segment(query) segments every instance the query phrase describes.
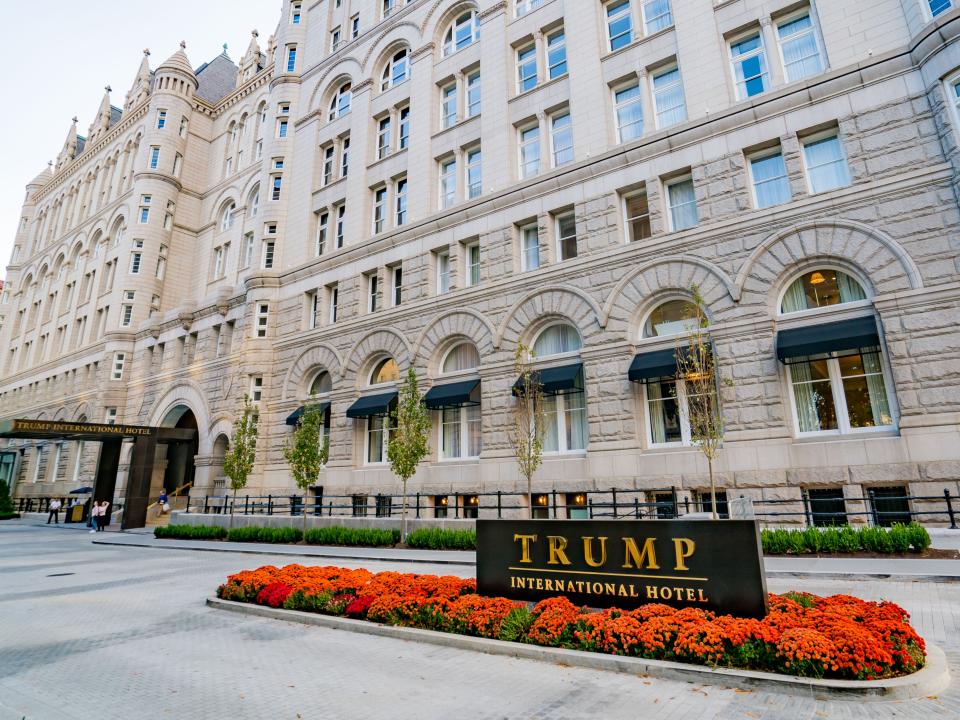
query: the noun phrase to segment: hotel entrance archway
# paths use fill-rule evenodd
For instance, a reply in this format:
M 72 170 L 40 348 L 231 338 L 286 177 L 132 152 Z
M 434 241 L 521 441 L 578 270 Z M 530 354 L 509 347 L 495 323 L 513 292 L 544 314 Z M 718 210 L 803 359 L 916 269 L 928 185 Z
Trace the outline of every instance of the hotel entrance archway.
M 191 440 L 166 443 L 166 467 L 164 471 L 163 489 L 169 494 L 181 489 L 181 494 L 189 494 L 195 477 L 195 458 L 199 449 L 198 426 L 194 412 L 187 405 L 177 405 L 168 412 L 161 423 L 161 427 L 193 431 Z

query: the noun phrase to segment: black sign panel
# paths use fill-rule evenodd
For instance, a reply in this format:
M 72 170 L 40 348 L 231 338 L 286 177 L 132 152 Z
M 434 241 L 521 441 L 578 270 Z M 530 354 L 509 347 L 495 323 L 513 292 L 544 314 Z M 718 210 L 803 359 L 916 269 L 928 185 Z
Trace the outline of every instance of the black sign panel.
M 741 617 L 763 617 L 767 611 L 767 596 L 758 524 L 751 520 L 690 521 L 676 520 L 477 520 L 477 581 L 479 594 L 534 601 L 563 594 L 579 606 L 632 608 L 649 603 L 661 603 L 676 607 L 696 607 Z

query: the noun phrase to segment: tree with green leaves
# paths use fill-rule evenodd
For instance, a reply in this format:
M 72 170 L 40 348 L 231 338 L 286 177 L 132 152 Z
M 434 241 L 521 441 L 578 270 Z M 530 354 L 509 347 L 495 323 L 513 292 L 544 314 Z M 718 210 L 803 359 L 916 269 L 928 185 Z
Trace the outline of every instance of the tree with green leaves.
M 388 444 L 387 455 L 393 473 L 401 480 L 403 493 L 401 538 L 405 542 L 407 535 L 407 482 L 415 474 L 418 464 L 430 453 L 429 436 L 431 425 L 429 412 L 419 391 L 416 372 L 411 365 L 399 390 L 397 405 L 392 417 L 396 425 Z
M 224 472 L 230 481 L 230 487 L 233 492 L 233 501 L 235 505 L 236 492 L 246 486 L 254 465 L 255 460 L 258 431 L 259 410 L 252 402 L 249 396 L 245 394 L 242 413 L 234 425 L 229 447 L 224 457 Z M 231 506 L 230 519 L 229 523 L 232 528 L 233 514 Z
M 323 415 L 316 404 L 308 404 L 305 408 L 293 434 L 285 443 L 283 448 L 284 456 L 291 468 L 293 478 L 297 486 L 304 493 L 304 501 L 302 510 L 304 534 L 306 531 L 307 503 L 307 494 L 312 486 L 316 485 L 320 474 L 329 457 L 329 438 L 323 433 Z
M 709 322 L 704 301 L 698 286 L 694 284 L 691 288 L 693 316 L 685 338 L 676 349 L 678 379 L 683 381 L 692 445 L 700 451 L 707 461 L 711 496 L 711 513 L 714 520 L 718 519 L 714 467 L 723 445 L 724 431 L 718 403 L 718 371 L 715 365 L 714 353 L 708 330 Z
M 0 519 L 9 519 L 18 517 L 14 506 L 9 494 L 9 489 L 5 481 L 0 480 Z
M 534 353 L 521 343 L 516 348 L 514 360 L 514 372 L 518 379 L 514 389 L 515 401 L 508 436 L 521 476 L 526 479 L 529 514 L 533 518 L 532 477 L 542 462 L 543 451 L 542 436 L 545 419 L 542 387 L 537 373 L 530 364 Z

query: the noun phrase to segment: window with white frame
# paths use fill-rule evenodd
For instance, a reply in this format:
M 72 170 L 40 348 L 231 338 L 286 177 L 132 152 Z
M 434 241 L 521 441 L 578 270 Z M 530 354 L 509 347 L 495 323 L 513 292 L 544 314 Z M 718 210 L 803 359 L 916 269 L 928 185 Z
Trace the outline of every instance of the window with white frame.
M 265 303 L 258 303 L 256 306 L 255 329 L 255 338 L 263 338 L 267 337 L 269 314 L 269 304 Z
M 290 14 L 290 20 L 291 24 L 298 25 L 301 21 L 301 3 L 298 2 L 291 5 Z
M 351 83 L 347 82 L 340 86 L 334 94 L 329 107 L 328 118 L 331 121 L 343 116 L 350 112 L 352 97 Z
M 146 224 L 149 222 L 150 206 L 152 199 L 152 195 L 141 195 L 141 198 L 139 212 L 139 224 Z
M 135 291 L 125 291 L 124 296 L 125 304 L 121 305 L 121 314 L 120 327 L 129 327 L 132 322 L 134 307 L 132 303 L 135 299 Z
M 288 133 L 288 129 L 289 123 L 288 119 L 284 118 L 279 118 L 277 121 L 276 137 L 280 139 L 286 138 Z
M 133 242 L 134 251 L 131 252 L 129 268 L 129 274 L 139 274 L 142 264 L 142 252 L 140 252 L 144 246 L 144 241 L 138 239 Z
M 568 71 L 564 28 L 559 29 L 547 35 L 546 40 L 547 75 L 550 80 L 566 75 Z
M 262 399 L 263 387 L 263 376 L 250 376 L 249 395 L 251 403 L 258 406 Z
M 367 419 L 366 442 L 367 446 L 366 459 L 366 464 L 377 464 L 387 462 L 387 449 L 396 429 L 396 420 L 388 414 L 372 416 Z
M 390 269 L 391 286 L 390 291 L 391 305 L 395 307 L 400 306 L 402 302 L 403 273 L 401 264 Z
M 577 239 L 575 215 L 572 211 L 558 216 L 556 220 L 557 258 L 561 261 L 572 259 L 577 257 Z
M 398 4 L 398 0 L 382 0 L 382 18 L 387 18 L 391 14 Z
M 441 416 L 440 431 L 440 459 L 451 459 L 474 458 L 479 456 L 482 448 L 480 385 L 471 392 L 468 403 L 460 406 L 443 408 L 439 411 Z M 442 374 L 467 373 L 479 367 L 480 363 L 479 353 L 473 343 L 459 343 L 447 353 L 441 363 Z
M 951 9 L 953 5 L 952 0 L 925 0 L 927 9 L 930 13 L 931 17 L 936 17 L 945 12 Z
M 345 219 L 346 207 L 344 203 L 337 206 L 336 211 L 335 240 L 337 249 L 342 248 L 344 244 L 345 234 Z
M 605 9 L 607 29 L 610 50 L 615 51 L 631 43 L 633 39 L 633 21 L 630 0 L 615 0 L 606 5 Z
M 454 82 L 441 87 L 441 108 L 442 128 L 448 128 L 453 126 L 457 121 L 457 84 Z
M 150 149 L 150 154 L 149 165 L 150 169 L 157 169 L 159 161 L 160 151 L 160 146 L 152 146 Z
M 163 109 L 158 109 L 157 113 L 156 126 L 157 129 L 162 129 L 165 127 L 167 115 L 167 110 Z
M 436 269 L 437 275 L 436 280 L 437 294 L 443 294 L 449 292 L 451 287 L 451 283 L 450 272 L 451 272 L 449 251 L 445 251 L 447 250 L 436 253 Z
M 466 179 L 467 195 L 469 199 L 479 197 L 482 193 L 482 158 L 480 146 L 466 150 Z
M 245 234 L 244 239 L 243 268 L 249 268 L 251 265 L 253 260 L 254 246 L 254 232 L 249 232 Z
M 105 417 L 104 422 L 108 425 L 115 425 L 116 423 L 118 411 L 116 407 L 105 407 Z
M 841 141 L 835 130 L 825 135 L 819 135 L 803 140 L 803 152 L 809 186 L 811 193 L 818 193 L 840 188 L 850 185 L 850 179 L 847 161 Z
M 379 289 L 379 275 L 375 272 L 367 275 L 367 294 L 368 298 L 367 305 L 367 311 L 370 313 L 374 312 L 378 309 Z
M 524 226 L 520 229 L 521 241 L 521 262 L 522 270 L 526 271 L 536 269 L 540 267 L 540 254 L 538 226 L 534 224 Z
M 689 413 L 690 403 L 697 403 L 716 411 L 717 404 L 715 392 L 703 397 L 689 394 L 694 385 L 689 385 L 681 378 L 669 377 L 667 378 L 651 378 L 644 382 L 648 442 L 653 446 L 674 445 L 690 446 L 692 437 Z
M 220 229 L 222 231 L 230 230 L 233 226 L 235 221 L 236 207 L 234 203 L 231 203 L 224 208 L 221 216 Z
M 262 269 L 272 269 L 274 265 L 276 245 L 275 247 L 275 241 L 271 240 L 266 240 L 263 242 L 262 263 Z
M 528 13 L 542 5 L 547 1 L 545 0 L 516 0 L 515 11 L 515 16 L 520 17 Z
M 825 69 L 817 30 L 809 9 L 800 14 L 777 23 L 777 33 L 786 81 L 791 82 L 818 74 Z
M 287 46 L 287 51 L 286 72 L 294 72 L 296 64 L 297 49 L 296 45 Z
M 398 114 L 398 148 L 402 150 L 407 148 L 409 144 L 409 123 L 410 111 L 409 107 L 402 107 Z
M 167 258 L 167 245 L 160 244 L 158 259 L 155 275 L 157 279 L 162 280 L 165 275 L 165 270 Z
M 545 393 L 543 397 L 544 423 L 541 435 L 544 453 L 560 453 L 586 450 L 587 441 L 587 419 L 582 369 L 575 381 L 574 387 L 558 393 Z M 578 352 L 582 346 L 580 335 L 573 326 L 565 323 L 548 326 L 533 343 L 533 357 L 538 360 L 561 354 Z
M 381 91 L 385 91 L 407 80 L 409 76 L 409 49 L 406 48 L 394 54 L 387 63 L 382 74 L 381 81 Z
M 114 353 L 111 376 L 112 380 L 122 380 L 125 362 L 125 353 L 119 352 Z
M 333 324 L 337 322 L 339 305 L 339 289 L 336 283 L 327 287 L 328 311 L 328 323 Z
M 673 22 L 670 0 L 643 0 L 642 9 L 646 34 L 650 35 L 672 26 Z
M 373 233 L 378 233 L 383 232 L 385 226 L 387 207 L 387 187 L 380 187 L 374 191 L 373 226 Z
M 762 37 L 759 30 L 745 37 L 729 43 L 730 55 L 737 94 L 737 98 L 742 100 L 762 93 L 769 89 L 769 77 Z
M 377 140 L 377 159 L 382 159 L 388 156 L 391 150 L 391 117 L 387 116 L 378 121 Z
M 664 128 L 687 120 L 684 94 L 679 67 L 675 65 L 654 72 L 651 76 L 651 80 L 657 128 Z
M 635 81 L 628 85 L 614 90 L 614 103 L 616 119 L 618 142 L 623 143 L 639 138 L 643 133 L 643 117 L 641 93 L 639 83 Z
M 520 94 L 528 91 L 536 87 L 538 82 L 537 59 L 537 51 L 535 43 L 518 49 L 516 53 L 517 73 L 517 93 Z
M 172 175 L 175 177 L 180 177 L 182 171 L 183 155 L 176 152 L 172 170 Z
M 450 158 L 440 162 L 440 208 L 445 209 L 450 207 L 456 203 L 456 158 Z
M 318 290 L 313 290 L 305 294 L 304 302 L 305 320 L 305 325 L 307 329 L 316 329 L 319 324 L 319 318 L 320 298 Z
M 259 185 L 257 185 L 251 192 L 248 197 L 248 205 L 250 209 L 250 217 L 257 217 L 259 210 L 259 204 L 260 200 Z
M 279 201 L 281 197 L 282 181 L 282 174 L 271 175 L 271 201 Z
M 445 32 L 442 47 L 442 55 L 446 57 L 476 42 L 480 36 L 480 23 L 478 14 L 474 9 L 459 15 L 451 24 Z
M 350 143 L 350 137 L 347 136 L 342 139 L 341 143 L 340 166 L 340 172 L 341 178 L 347 178 L 349 171 Z
M 782 152 L 779 146 L 774 150 L 769 150 L 755 154 L 749 157 L 749 163 L 756 208 L 765 208 L 790 202 L 792 197 L 788 175 Z
M 360 31 L 360 18 L 359 13 L 352 15 L 350 24 L 351 26 L 351 39 L 355 39 L 359 37 Z
M 338 26 L 331 30 L 330 37 L 331 52 L 335 52 L 339 49 L 341 42 L 341 30 L 340 26 Z
M 676 180 L 667 184 L 667 196 L 671 229 L 677 231 L 697 226 L 699 222 L 693 179 L 688 177 Z
M 825 307 L 866 300 L 867 296 L 861 284 L 849 274 L 836 269 L 823 267 L 803 274 L 789 285 L 781 301 L 780 312 L 784 314 L 793 313 Z
M 466 108 L 466 117 L 472 117 L 478 115 L 481 110 L 481 75 L 479 70 L 468 75 L 466 81 L 466 100 L 465 104 Z
M 569 111 L 565 110 L 550 117 L 550 135 L 552 163 L 553 167 L 557 167 L 573 161 L 574 157 L 571 116 Z
M 651 237 L 652 233 L 647 195 L 644 189 L 624 196 L 624 213 L 627 241 L 633 242 Z
M 660 304 L 650 312 L 643 324 L 642 337 L 648 338 L 679 335 L 689 333 L 697 328 L 697 310 L 695 305 L 687 299 L 674 299 Z
M 465 273 L 466 285 L 472 287 L 480 284 L 481 276 L 481 264 L 480 247 L 479 242 L 474 242 L 466 245 L 464 249 Z
M 538 123 L 519 129 L 519 163 L 521 180 L 536 176 L 540 170 L 540 129 Z
M 322 186 L 326 186 L 332 182 L 335 162 L 335 147 L 331 144 L 324 149 L 324 157 L 322 169 Z
M 225 277 L 227 254 L 230 243 L 227 243 L 215 249 L 214 266 L 214 280 Z
M 395 223 L 398 228 L 407 223 L 408 192 L 408 182 L 406 177 L 402 177 L 397 180 L 395 184 Z

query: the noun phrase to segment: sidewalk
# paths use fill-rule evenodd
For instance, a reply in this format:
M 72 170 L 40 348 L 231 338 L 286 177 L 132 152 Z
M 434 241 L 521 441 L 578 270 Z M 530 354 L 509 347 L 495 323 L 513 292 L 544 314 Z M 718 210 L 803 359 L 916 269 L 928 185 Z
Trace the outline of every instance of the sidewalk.
M 117 533 L 106 537 L 102 535 L 92 542 L 98 545 L 122 545 L 137 547 L 250 554 L 255 555 L 290 556 L 292 562 L 296 558 L 318 558 L 338 560 L 359 560 L 469 566 L 477 564 L 475 552 L 319 546 L 246 543 L 230 543 L 221 541 L 158 540 L 145 533 Z M 845 558 L 805 558 L 769 557 L 764 559 L 768 576 L 793 576 L 800 575 L 827 578 L 833 576 L 849 579 L 861 576 L 867 579 L 885 578 L 907 580 L 921 579 L 960 582 L 960 560 L 932 560 Z

